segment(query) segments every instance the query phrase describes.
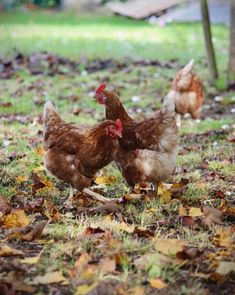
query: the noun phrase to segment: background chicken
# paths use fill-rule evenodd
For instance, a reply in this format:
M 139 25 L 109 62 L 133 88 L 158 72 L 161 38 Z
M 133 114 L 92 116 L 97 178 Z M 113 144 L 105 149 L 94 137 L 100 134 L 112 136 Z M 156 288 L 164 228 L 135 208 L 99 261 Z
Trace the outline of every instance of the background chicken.
M 46 152 L 44 161 L 47 169 L 56 177 L 68 183 L 74 188 L 81 190 L 95 197 L 93 191 L 83 189 L 89 187 L 96 172 L 108 164 L 112 161 L 117 151 L 119 145 L 117 137 L 122 135 L 122 124 L 119 118 L 116 122 L 109 120 L 103 122 L 89 130 L 81 130 L 73 124 L 66 123 L 62 120 L 51 102 L 46 102 L 44 109 L 44 115 L 43 119 L 44 123 L 44 144 Z M 105 201 L 107 198 L 99 199 Z
M 106 90 L 103 83 L 96 91 L 95 97 L 100 104 L 105 104 L 106 110 L 106 118 L 114 120 L 120 118 L 123 125 L 123 137 L 119 140 L 120 144 L 120 147 L 115 157 L 116 164 L 132 190 L 136 184 L 142 184 L 146 182 L 151 182 L 155 185 L 156 193 L 157 191 L 158 183 L 168 177 L 174 170 L 177 162 L 178 146 L 178 130 L 175 119 L 175 107 L 174 102 L 170 97 L 166 97 L 164 101 L 163 108 L 152 117 L 141 122 L 137 122 L 128 115 L 121 102 L 118 96 L 115 92 Z
M 185 67 L 178 72 L 175 78 L 172 83 L 171 89 L 168 95 L 175 101 L 176 112 L 180 115 L 185 115 L 183 114 L 189 113 L 193 119 L 199 118 L 201 110 L 201 106 L 204 100 L 202 84 L 198 77 L 192 72 L 194 62 L 192 59 Z M 178 116 L 177 120 L 180 124 L 180 116 Z

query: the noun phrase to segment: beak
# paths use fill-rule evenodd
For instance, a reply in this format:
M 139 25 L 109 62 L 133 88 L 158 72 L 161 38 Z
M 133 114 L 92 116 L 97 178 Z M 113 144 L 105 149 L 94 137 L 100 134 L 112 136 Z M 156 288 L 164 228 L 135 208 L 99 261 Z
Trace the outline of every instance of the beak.
M 122 132 L 118 130 L 116 130 L 116 135 L 120 138 L 122 138 Z

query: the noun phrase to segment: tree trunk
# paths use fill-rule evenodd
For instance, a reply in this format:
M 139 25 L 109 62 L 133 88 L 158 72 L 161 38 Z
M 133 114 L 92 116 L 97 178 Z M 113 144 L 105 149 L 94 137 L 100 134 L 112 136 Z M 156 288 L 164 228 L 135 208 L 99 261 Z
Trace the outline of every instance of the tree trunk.
M 229 61 L 229 70 L 228 68 L 229 76 L 229 82 L 231 83 L 235 83 L 235 0 L 231 0 L 231 10 L 230 29 L 230 42 Z
M 211 31 L 210 25 L 210 21 L 208 9 L 207 0 L 200 0 L 201 4 L 201 9 L 203 26 L 205 39 L 207 53 L 209 66 L 211 77 L 214 79 L 218 78 L 218 74 L 215 56 L 214 47 L 213 47 Z M 234 1 L 235 1 L 235 0 L 231 0 Z

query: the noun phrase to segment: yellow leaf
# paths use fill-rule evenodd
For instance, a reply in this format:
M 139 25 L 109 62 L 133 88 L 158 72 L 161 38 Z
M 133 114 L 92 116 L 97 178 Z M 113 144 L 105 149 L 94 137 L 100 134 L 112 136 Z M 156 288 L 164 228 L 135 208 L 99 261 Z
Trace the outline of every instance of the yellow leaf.
M 154 241 L 154 246 L 156 250 L 166 255 L 175 255 L 177 252 L 182 251 L 185 245 L 185 241 L 184 240 L 172 239 L 159 239 Z
M 158 196 L 160 197 L 160 201 L 165 204 L 169 203 L 171 200 L 171 191 L 168 189 L 162 184 L 161 183 L 158 187 Z
M 36 256 L 34 257 L 27 257 L 23 259 L 20 260 L 21 263 L 32 265 L 37 264 L 40 258 L 40 256 Z
M 189 208 L 181 206 L 179 208 L 179 215 L 182 216 L 198 217 L 203 215 L 203 213 L 200 208 L 192 207 Z
M 98 184 L 110 185 L 116 182 L 116 177 L 114 176 L 100 176 L 95 179 L 95 183 Z
M 11 213 L 5 216 L 3 223 L 4 227 L 6 228 L 19 227 L 23 227 L 28 225 L 29 224 L 29 220 L 24 211 L 25 210 L 19 209 L 12 209 Z
M 133 233 L 134 229 L 135 228 L 128 226 L 123 220 L 121 223 L 117 225 L 117 229 L 125 231 L 129 233 Z
M 36 173 L 40 172 L 45 171 L 45 167 L 42 165 L 39 166 L 33 169 L 33 172 Z
M 28 180 L 28 177 L 26 176 L 22 176 L 20 175 L 16 177 L 16 181 L 20 183 Z
M 152 287 L 156 289 L 162 289 L 168 287 L 168 285 L 160 279 L 150 279 L 149 282 L 151 286 Z
M 145 289 L 142 287 L 139 286 L 132 288 L 128 290 L 128 294 L 131 295 L 145 295 L 146 293 L 145 294 Z
M 33 285 L 41 284 L 45 285 L 49 284 L 58 283 L 68 284 L 68 280 L 63 276 L 61 272 L 57 271 L 53 272 L 51 272 L 44 274 L 46 275 L 40 276 L 41 275 L 36 276 L 32 282 L 30 283 Z
M 95 282 L 93 284 L 89 286 L 85 284 L 79 286 L 75 292 L 75 295 L 85 295 L 89 293 L 95 288 L 99 285 L 97 284 L 99 283 Z
M 225 227 L 222 227 L 218 228 L 215 235 L 212 240 L 212 243 L 217 246 L 224 247 L 228 247 L 228 248 L 233 246 L 234 244 L 233 237 L 234 231 L 235 233 L 235 228 L 231 227 L 223 228 Z
M 6 245 L 0 245 L 0 256 L 6 257 L 7 256 L 19 255 L 23 255 L 24 253 L 20 250 L 15 249 L 10 247 Z
M 36 153 L 39 155 L 44 155 L 45 153 L 45 151 L 43 147 L 41 146 L 36 148 Z

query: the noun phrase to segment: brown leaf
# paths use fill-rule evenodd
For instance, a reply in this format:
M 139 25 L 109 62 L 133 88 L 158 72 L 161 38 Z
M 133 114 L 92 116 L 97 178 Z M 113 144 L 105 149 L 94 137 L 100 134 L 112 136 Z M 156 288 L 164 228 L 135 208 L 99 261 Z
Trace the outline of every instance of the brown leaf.
M 218 210 L 218 209 L 207 206 L 206 206 L 202 208 L 203 214 L 204 212 L 203 220 L 204 224 L 208 225 L 206 226 L 211 226 L 213 224 L 223 224 L 223 221 L 222 223 L 221 219 L 223 215 L 222 211 Z
M 86 266 L 91 259 L 91 256 L 87 253 L 85 252 L 80 255 L 80 256 L 76 261 L 74 265 L 75 269 L 80 271 L 81 270 Z
M 114 272 L 116 268 L 116 263 L 115 259 L 108 258 L 104 258 L 100 260 L 99 265 L 100 270 L 102 274 L 106 274 L 112 272 Z
M 197 249 L 199 248 L 193 247 L 188 247 L 186 246 L 183 250 L 176 253 L 176 258 L 180 260 L 189 260 L 191 264 L 197 265 L 197 264 L 201 263 L 203 257 L 204 251 Z
M 0 196 L 0 219 L 5 215 L 10 213 L 10 212 L 12 208 L 10 204 L 8 204 L 4 197 Z
M 0 102 L 0 107 L 7 107 L 5 108 L 10 107 L 12 106 L 12 103 L 10 102 Z
M 81 234 L 79 234 L 77 238 L 79 239 L 77 240 L 79 240 L 85 237 L 92 236 L 90 235 L 103 234 L 101 235 L 105 234 L 105 230 L 102 229 L 98 227 L 96 228 L 91 227 L 87 227 Z
M 29 226 L 23 227 L 17 227 L 7 230 L 5 233 L 6 236 L 11 239 L 12 238 L 18 237 L 19 238 L 26 241 L 32 241 L 39 238 L 40 237 L 45 226 L 48 222 L 41 222 L 43 223 L 31 224 L 27 225 Z
M 155 236 L 154 232 L 153 232 L 149 230 L 144 229 L 139 227 L 135 227 L 134 230 L 134 232 L 133 233 L 138 235 L 139 237 L 152 238 Z
M 196 223 L 194 218 L 190 216 L 182 216 L 180 217 L 180 221 L 182 225 L 182 226 L 193 227 L 197 224 Z
M 120 211 L 121 208 L 119 204 L 113 202 L 109 202 L 103 205 L 101 205 L 97 207 L 92 208 L 87 211 L 90 213 L 102 213 L 106 214 L 115 213 L 119 211 Z

